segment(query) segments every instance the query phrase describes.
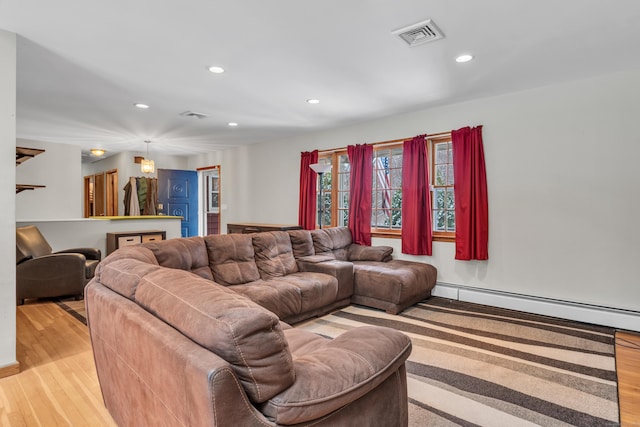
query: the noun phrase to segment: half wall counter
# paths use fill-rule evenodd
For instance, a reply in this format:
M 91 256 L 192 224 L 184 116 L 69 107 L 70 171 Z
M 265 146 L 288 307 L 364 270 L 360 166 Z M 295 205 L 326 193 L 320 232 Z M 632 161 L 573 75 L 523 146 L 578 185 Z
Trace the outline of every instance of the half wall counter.
M 71 219 L 50 219 L 46 220 L 32 219 L 22 219 L 16 221 L 16 227 L 31 225 L 36 225 L 52 247 L 54 251 L 72 247 L 93 247 L 101 250 L 103 259 L 107 254 L 107 233 L 143 232 L 149 230 L 164 232 L 163 236 L 168 239 L 181 237 L 181 216 L 103 216 L 98 217 Z

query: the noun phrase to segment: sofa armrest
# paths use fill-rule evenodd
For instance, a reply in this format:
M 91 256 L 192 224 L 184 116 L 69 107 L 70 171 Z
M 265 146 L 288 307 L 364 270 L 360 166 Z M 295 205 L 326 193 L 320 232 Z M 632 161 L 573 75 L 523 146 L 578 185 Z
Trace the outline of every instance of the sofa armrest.
M 385 327 L 366 326 L 350 330 L 331 340 L 308 347 L 313 349 L 304 354 L 297 354 L 294 361 L 296 376 L 294 384 L 262 405 L 261 409 L 264 414 L 278 424 L 293 424 L 305 422 L 322 417 L 356 400 L 372 390 L 400 369 L 410 354 L 412 348 L 410 339 L 401 332 Z M 291 333 L 307 332 L 294 329 Z
M 85 256 L 75 253 L 68 254 L 52 254 L 30 259 L 21 263 L 17 267 L 20 271 L 20 278 L 36 278 L 39 280 L 54 281 L 62 277 L 77 275 L 84 280 L 85 262 Z
M 18 300 L 26 298 L 50 296 L 56 293 L 60 295 L 82 294 L 85 283 L 85 257 L 80 254 L 52 254 L 28 260 L 16 265 L 16 295 Z
M 373 261 L 386 262 L 392 259 L 393 248 L 389 246 L 365 246 L 357 244 L 353 244 L 349 246 L 348 255 L 348 261 Z
M 84 255 L 87 260 L 101 260 L 101 253 L 100 249 L 94 248 L 70 248 L 72 249 L 67 249 L 55 252 L 56 254 L 71 253 L 76 253 Z
M 314 272 L 327 274 L 335 277 L 338 281 L 338 291 L 336 296 L 336 300 L 341 300 L 352 296 L 354 289 L 354 270 L 353 263 L 346 261 L 340 261 L 320 255 L 299 258 L 297 264 L 299 272 Z

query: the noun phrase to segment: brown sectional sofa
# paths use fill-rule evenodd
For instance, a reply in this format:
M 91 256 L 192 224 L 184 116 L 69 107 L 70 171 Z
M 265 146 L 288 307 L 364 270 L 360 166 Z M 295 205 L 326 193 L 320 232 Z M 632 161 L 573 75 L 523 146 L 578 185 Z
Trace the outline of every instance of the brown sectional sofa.
M 435 279 L 435 271 L 419 286 L 419 274 L 400 268 L 405 263 L 390 260 L 390 248 L 367 248 L 351 244 L 349 229 L 328 229 L 324 230 L 257 233 L 252 235 L 233 234 L 175 239 L 119 249 L 103 260 L 85 291 L 87 315 L 98 375 L 106 405 L 118 425 L 267 426 L 340 426 L 365 425 L 406 426 L 408 417 L 405 361 L 411 350 L 410 340 L 401 332 L 379 327 L 355 328 L 332 340 L 290 326 L 282 321 L 293 323 L 346 305 L 359 299 L 392 312 L 429 293 Z M 380 297 L 370 287 L 388 289 Z M 373 268 L 379 268 L 381 277 L 371 277 Z

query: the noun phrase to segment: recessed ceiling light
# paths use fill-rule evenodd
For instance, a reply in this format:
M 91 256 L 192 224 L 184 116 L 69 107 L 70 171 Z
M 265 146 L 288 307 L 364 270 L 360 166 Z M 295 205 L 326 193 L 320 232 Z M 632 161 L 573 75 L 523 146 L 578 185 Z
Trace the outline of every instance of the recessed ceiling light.
M 135 107 L 143 109 L 148 109 L 149 107 L 149 105 L 142 103 L 138 103 L 134 104 L 135 106 Z
M 96 148 L 92 148 L 90 151 L 92 155 L 96 156 L 97 157 L 103 156 L 105 154 L 105 150 L 103 149 Z
M 228 126 L 233 127 L 237 127 L 238 125 L 238 123 L 234 122 L 230 122 L 229 121 Z
M 225 71 L 222 67 L 216 66 L 211 66 L 210 68 L 209 66 L 209 71 L 216 74 L 220 74 L 225 72 Z
M 473 58 L 473 56 L 469 54 L 464 54 L 459 56 L 454 60 L 459 63 L 463 63 L 471 61 Z
M 310 104 L 318 104 L 321 102 L 317 99 L 307 99 L 307 101 L 306 102 Z

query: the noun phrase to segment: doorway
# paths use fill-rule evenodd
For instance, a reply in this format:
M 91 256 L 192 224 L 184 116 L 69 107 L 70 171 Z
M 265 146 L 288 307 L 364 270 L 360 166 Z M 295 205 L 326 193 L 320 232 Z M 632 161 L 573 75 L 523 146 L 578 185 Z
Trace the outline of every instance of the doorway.
M 220 234 L 220 222 L 221 218 L 220 208 L 221 204 L 220 191 L 221 188 L 220 183 L 221 173 L 220 165 L 217 165 L 198 169 L 201 190 L 200 197 L 200 223 L 199 227 L 200 231 L 200 235 L 205 235 Z
M 84 177 L 84 217 L 99 216 L 118 216 L 118 170 L 114 169 Z
M 198 177 L 196 171 L 182 170 L 158 169 L 157 177 L 158 189 L 158 211 L 159 215 L 181 216 L 181 220 L 182 237 L 198 236 Z

